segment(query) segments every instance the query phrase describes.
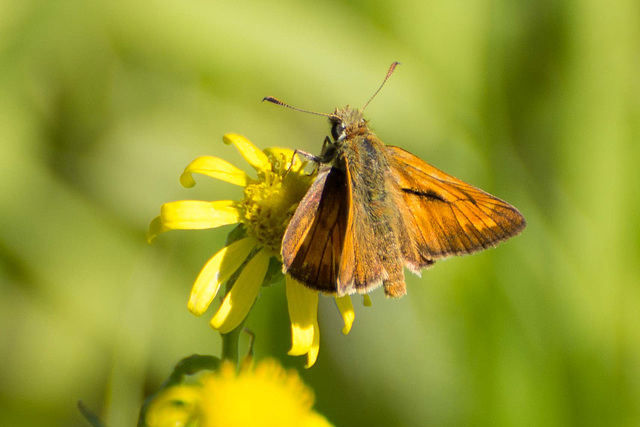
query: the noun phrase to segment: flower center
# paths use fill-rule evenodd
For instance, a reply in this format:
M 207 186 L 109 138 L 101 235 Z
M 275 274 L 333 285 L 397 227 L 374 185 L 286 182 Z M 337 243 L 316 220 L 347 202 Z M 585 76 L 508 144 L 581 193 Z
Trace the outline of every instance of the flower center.
M 245 226 L 248 235 L 252 236 L 261 244 L 275 254 L 279 255 L 283 237 L 287 227 L 300 201 L 306 192 L 313 178 L 302 171 L 295 171 L 284 169 L 285 161 L 274 156 L 270 156 L 272 171 L 261 171 L 257 181 L 246 186 L 244 190 L 243 207 L 243 217 L 242 221 Z

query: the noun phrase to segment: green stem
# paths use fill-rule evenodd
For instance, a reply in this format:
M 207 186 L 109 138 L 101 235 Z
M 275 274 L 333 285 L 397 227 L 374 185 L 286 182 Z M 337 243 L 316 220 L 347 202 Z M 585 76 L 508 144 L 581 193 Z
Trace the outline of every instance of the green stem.
M 242 331 L 244 322 L 242 322 L 239 326 L 230 332 L 226 334 L 222 334 L 222 359 L 230 361 L 237 365 L 239 357 L 239 339 L 241 331 Z
M 231 361 L 238 366 L 239 356 L 239 338 L 244 329 L 245 318 L 235 329 L 226 334 L 221 334 L 222 342 L 221 356 L 223 360 Z M 226 281 L 225 288 L 225 295 L 229 294 L 240 274 L 244 268 L 257 251 L 255 248 L 250 256 L 246 259 L 241 267 Z M 243 225 L 241 223 L 227 236 L 227 245 L 228 245 L 246 236 L 246 232 Z
M 235 329 L 225 334 L 221 334 L 222 340 L 222 345 L 221 356 L 223 360 L 232 361 L 237 367 L 239 358 L 239 340 L 241 332 L 243 331 L 245 320 L 243 320 Z M 236 276 L 227 281 L 225 288 L 227 295 L 235 283 Z

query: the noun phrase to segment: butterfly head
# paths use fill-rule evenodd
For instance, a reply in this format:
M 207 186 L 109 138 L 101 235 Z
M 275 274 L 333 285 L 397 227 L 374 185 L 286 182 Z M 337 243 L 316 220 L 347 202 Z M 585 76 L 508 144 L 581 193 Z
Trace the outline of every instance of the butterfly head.
M 333 114 L 329 116 L 329 121 L 331 125 L 331 134 L 335 143 L 339 144 L 346 139 L 353 137 L 355 135 L 365 132 L 367 128 L 367 123 L 362 114 L 361 110 L 348 106 L 342 109 L 336 109 Z

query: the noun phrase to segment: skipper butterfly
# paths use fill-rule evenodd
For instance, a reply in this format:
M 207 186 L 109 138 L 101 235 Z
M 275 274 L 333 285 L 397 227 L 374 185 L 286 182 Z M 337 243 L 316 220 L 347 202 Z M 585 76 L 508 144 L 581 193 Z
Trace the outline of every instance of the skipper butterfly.
M 397 62 L 392 64 L 383 83 L 361 110 L 350 107 L 335 110 L 332 115 L 297 109 L 273 97 L 265 97 L 267 101 L 301 111 L 328 116 L 331 126 L 331 139 L 327 136 L 320 156 L 301 153 L 318 164 L 317 176 L 296 210 L 284 235 L 281 251 L 284 271 L 311 289 L 338 296 L 368 292 L 382 285 L 387 296 L 398 297 L 406 294 L 404 267 L 417 274 L 437 261 L 451 256 L 471 254 L 496 245 L 520 233 L 527 226 L 523 215 L 512 205 L 441 171 L 401 148 L 385 145 L 370 129 L 361 112 L 379 91 L 397 66 Z

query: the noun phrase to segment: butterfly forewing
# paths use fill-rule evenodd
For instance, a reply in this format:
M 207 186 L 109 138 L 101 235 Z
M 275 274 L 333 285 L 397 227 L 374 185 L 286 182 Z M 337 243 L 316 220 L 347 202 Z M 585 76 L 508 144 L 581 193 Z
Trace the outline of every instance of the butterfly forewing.
M 415 262 L 415 256 L 405 260 L 412 269 L 416 267 L 421 268 L 436 260 L 450 256 L 468 254 L 493 246 L 519 233 L 526 225 L 524 218 L 517 209 L 505 202 L 481 190 L 455 178 L 441 171 L 408 152 L 397 147 L 387 146 L 391 173 L 400 190 L 401 196 L 399 203 L 403 220 L 425 265 Z
M 354 168 L 354 163 L 348 159 L 357 154 L 346 149 L 348 154 L 337 159 L 335 166 L 323 165 L 317 177 L 298 207 L 288 227 L 283 240 L 282 251 L 284 270 L 293 277 L 313 289 L 341 296 L 356 293 L 366 293 L 383 284 L 388 295 L 399 296 L 405 293 L 402 253 L 399 248 L 398 235 L 401 231 L 394 229 L 399 213 L 395 206 L 395 199 L 386 196 L 376 202 L 369 199 L 376 198 L 361 181 L 363 176 L 374 179 L 371 174 Z M 382 173 L 377 179 L 384 181 L 385 177 Z M 383 214 L 376 219 L 375 212 Z M 359 191 L 353 191 L 354 187 L 358 187 Z
M 314 182 L 300 203 L 287 229 L 283 239 L 282 250 L 283 264 L 288 274 L 313 289 L 329 293 L 335 293 L 339 267 L 345 244 L 345 236 L 348 225 L 349 206 L 348 185 L 344 172 L 324 166 L 319 172 Z

